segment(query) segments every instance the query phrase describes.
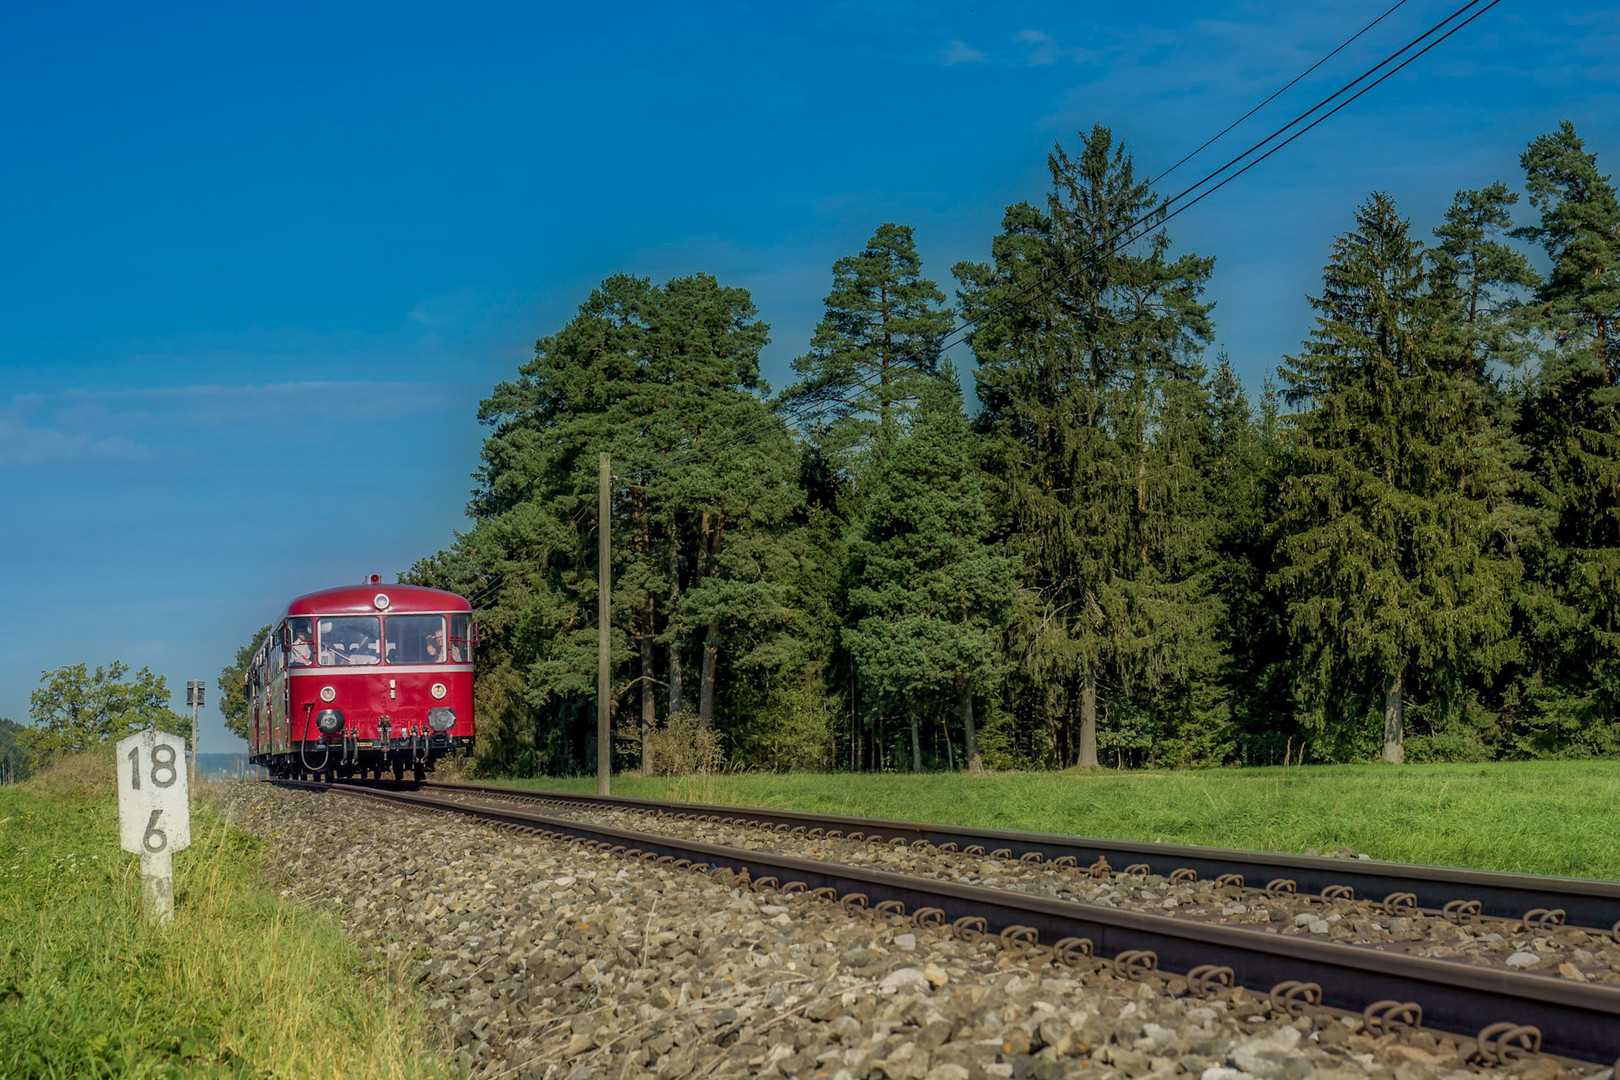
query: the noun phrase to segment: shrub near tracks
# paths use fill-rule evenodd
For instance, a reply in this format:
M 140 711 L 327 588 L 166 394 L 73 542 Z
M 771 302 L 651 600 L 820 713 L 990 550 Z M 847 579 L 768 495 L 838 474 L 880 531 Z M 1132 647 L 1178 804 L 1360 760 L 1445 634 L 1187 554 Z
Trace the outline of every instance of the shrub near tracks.
M 1147 772 L 880 775 L 752 774 L 675 778 L 614 777 L 614 795 L 721 803 L 1009 829 L 1298 853 L 1352 848 L 1380 860 L 1620 881 L 1620 847 L 1613 843 L 1613 823 L 1620 814 L 1620 761 L 1587 761 L 1385 766 L 1361 765 Z M 591 778 L 488 780 L 492 783 L 585 793 L 595 790 Z
M 175 858 L 175 919 L 166 929 L 153 926 L 141 914 L 139 863 L 119 850 L 111 756 L 70 761 L 21 788 L 0 788 L 0 1077 L 127 1078 L 186 1076 L 414 1078 L 450 1073 L 426 1054 L 421 1016 L 382 979 L 361 975 L 353 948 L 325 916 L 270 898 L 262 890 L 264 851 L 259 841 L 230 829 L 201 803 L 194 804 L 193 847 Z

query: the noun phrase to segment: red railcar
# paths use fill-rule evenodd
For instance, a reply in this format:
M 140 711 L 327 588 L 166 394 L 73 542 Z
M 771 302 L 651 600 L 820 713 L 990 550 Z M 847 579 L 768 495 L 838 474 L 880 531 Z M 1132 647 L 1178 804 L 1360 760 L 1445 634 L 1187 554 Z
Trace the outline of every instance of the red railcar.
M 419 781 L 445 754 L 474 745 L 473 652 L 477 637 L 468 602 L 455 593 L 408 585 L 382 585 L 375 576 L 368 583 L 309 593 L 292 601 L 256 653 L 247 675 L 250 760 L 275 776 L 382 777 L 385 771 L 402 780 L 408 768 Z

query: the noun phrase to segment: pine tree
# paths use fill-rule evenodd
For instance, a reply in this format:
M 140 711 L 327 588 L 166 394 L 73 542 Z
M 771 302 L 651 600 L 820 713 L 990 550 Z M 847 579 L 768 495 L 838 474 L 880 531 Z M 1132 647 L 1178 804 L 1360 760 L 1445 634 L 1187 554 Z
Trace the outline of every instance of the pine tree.
M 920 406 L 914 426 L 895 446 L 872 487 L 852 549 L 855 586 L 849 593 L 856 624 L 844 634 L 863 680 L 873 687 L 880 701 L 901 708 L 909 724 L 912 770 L 921 771 L 920 716 L 928 708 L 953 699 L 963 724 L 964 760 L 971 772 L 983 769 L 974 724 L 973 697 L 988 688 L 1000 662 L 1000 638 L 1015 592 L 1015 562 L 987 539 L 993 527 L 976 466 L 971 457 L 972 435 L 963 413 L 954 371 L 948 364 L 919 389 Z
M 1497 647 L 1506 635 L 1514 565 L 1487 548 L 1489 507 L 1476 479 L 1489 468 L 1463 423 L 1468 380 L 1447 362 L 1445 308 L 1426 288 L 1421 248 L 1387 196 L 1377 192 L 1357 213 L 1356 229 L 1337 240 L 1316 307 L 1318 324 L 1299 356 L 1287 358 L 1281 368 L 1289 401 L 1306 408 L 1292 418 L 1293 470 L 1281 489 L 1280 566 L 1272 578 L 1287 600 L 1290 633 L 1305 651 L 1305 697 L 1320 728 L 1339 711 L 1355 711 L 1369 688 L 1384 692 L 1382 755 L 1385 761 L 1402 762 L 1409 677 L 1427 678 L 1435 669 L 1500 665 Z
M 414 577 L 445 576 L 484 598 L 485 647 L 478 689 L 486 723 L 481 752 L 500 767 L 559 769 L 592 757 L 596 660 L 596 453 L 606 450 L 614 459 L 613 698 L 640 697 L 641 767 L 650 770 L 657 683 L 668 682 L 671 712 L 682 712 L 682 658 L 698 656 L 700 718 L 713 720 L 722 640 L 731 636 L 745 667 L 789 619 L 775 581 L 792 548 L 773 533 L 795 506 L 797 458 L 784 424 L 769 412 L 757 360 L 768 334 L 745 290 L 724 287 L 707 274 L 674 280 L 661 287 L 622 274 L 603 283 L 560 332 L 537 342 L 535 358 L 482 404 L 479 417 L 492 427 L 470 510 L 476 527 L 449 552 L 416 568 Z M 656 661 L 660 644 L 668 651 L 662 672 Z
M 815 438 L 821 450 L 847 478 L 857 475 L 874 454 L 898 438 L 920 392 L 939 363 L 939 341 L 951 328 L 952 320 L 943 295 L 934 282 L 923 277 L 911 227 L 889 223 L 879 227 L 860 254 L 841 258 L 833 266 L 833 288 L 825 299 L 825 315 L 816 328 L 809 352 L 792 362 L 802 381 L 784 393 L 786 403 L 802 409 L 814 409 L 818 420 Z
M 1205 394 L 1196 350 L 1210 337 L 1209 306 L 1198 299 L 1213 261 L 1189 254 L 1170 261 L 1165 232 L 1131 246 L 1115 244 L 1129 225 L 1157 214 L 1155 197 L 1106 127 L 1097 126 L 1085 138 L 1078 158 L 1057 147 L 1048 159 L 1053 188 L 1044 212 L 1024 203 L 1008 208 L 988 265 L 963 263 L 956 268 L 965 314 L 978 326 L 971 340 L 979 362 L 978 389 L 1007 520 L 1041 609 L 1019 632 L 1035 708 L 1060 710 L 1053 736 L 1055 758 L 1097 766 L 1097 687 L 1108 679 L 1119 694 L 1115 716 L 1135 710 L 1187 712 L 1192 684 L 1208 673 L 1216 605 L 1197 550 L 1210 525 L 1203 456 Z M 1045 699 L 1042 683 L 1065 688 L 1062 703 Z
M 1531 326 L 1541 342 L 1539 369 L 1528 388 L 1520 429 L 1531 456 L 1529 467 L 1549 519 L 1545 535 L 1534 552 L 1533 578 L 1537 587 L 1530 600 L 1538 683 L 1530 689 L 1538 701 L 1546 747 L 1575 744 L 1606 748 L 1614 739 L 1608 732 L 1620 709 L 1620 436 L 1620 198 L 1570 123 L 1532 141 L 1522 157 L 1530 200 L 1541 220 L 1517 233 L 1542 245 L 1553 266 L 1537 290 Z

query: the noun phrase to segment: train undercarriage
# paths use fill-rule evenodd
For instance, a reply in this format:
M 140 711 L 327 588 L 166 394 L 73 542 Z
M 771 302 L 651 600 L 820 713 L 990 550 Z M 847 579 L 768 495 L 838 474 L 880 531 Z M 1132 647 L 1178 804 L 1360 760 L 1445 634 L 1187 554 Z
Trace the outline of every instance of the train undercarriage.
M 252 761 L 266 769 L 272 778 L 317 780 L 364 779 L 424 780 L 444 757 L 459 752 L 472 752 L 474 738 L 424 733 L 418 737 L 410 736 L 389 740 L 390 745 L 383 746 L 374 741 L 337 736 L 295 744 L 288 752 L 257 756 Z

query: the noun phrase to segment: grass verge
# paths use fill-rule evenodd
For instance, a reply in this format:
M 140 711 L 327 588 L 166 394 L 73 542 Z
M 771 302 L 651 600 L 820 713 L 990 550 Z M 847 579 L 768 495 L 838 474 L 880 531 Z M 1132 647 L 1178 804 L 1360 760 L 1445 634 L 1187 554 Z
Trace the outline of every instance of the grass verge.
M 110 753 L 65 762 L 20 788 L 0 788 L 0 1078 L 317 1077 L 417 1078 L 454 1075 L 434 1054 L 434 1041 L 412 995 L 383 971 L 365 969 L 355 948 L 330 918 L 271 896 L 265 886 L 266 851 L 260 841 L 231 829 L 200 800 L 193 803 L 193 846 L 175 856 L 176 916 L 166 928 L 153 925 L 141 913 L 139 859 L 119 851 Z
M 1333 851 L 1345 846 L 1391 861 L 1615 880 L 1620 879 L 1620 846 L 1613 842 L 1614 823 L 1620 816 L 1620 761 L 1569 761 L 1388 766 L 1353 765 L 1147 773 L 1142 772 L 879 775 L 751 774 L 666 778 L 614 777 L 614 794 L 952 823 L 965 825 L 1299 853 Z M 562 791 L 594 792 L 592 777 L 502 781 L 509 784 Z

